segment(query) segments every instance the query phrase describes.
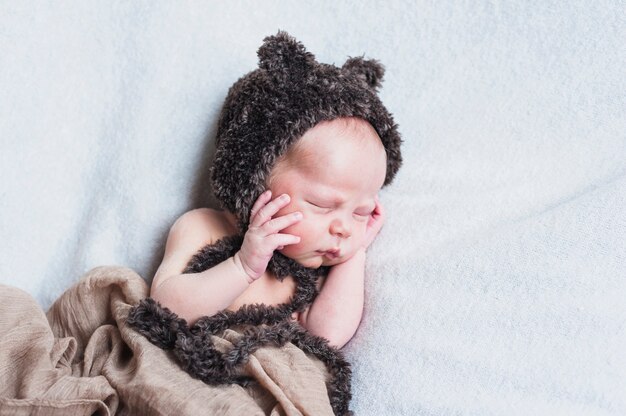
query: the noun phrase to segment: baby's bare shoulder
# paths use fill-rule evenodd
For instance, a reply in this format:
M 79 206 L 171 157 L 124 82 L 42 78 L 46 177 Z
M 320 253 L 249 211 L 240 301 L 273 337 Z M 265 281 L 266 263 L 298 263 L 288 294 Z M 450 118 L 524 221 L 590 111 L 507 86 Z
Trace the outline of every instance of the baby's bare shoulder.
M 179 217 L 172 226 L 169 234 L 166 249 L 166 258 L 169 251 L 174 252 L 183 252 L 192 255 L 208 244 L 212 244 L 225 236 L 232 235 L 234 231 L 224 211 L 221 211 L 210 208 L 198 208 L 186 212 Z
M 163 259 L 154 277 L 153 286 L 159 284 L 165 279 L 173 275 L 182 273 L 192 256 L 205 246 L 213 243 L 231 232 L 230 225 L 223 212 L 210 208 L 199 208 L 185 212 L 174 222 L 169 231 Z
M 223 225 L 224 218 L 219 214 L 222 212 L 211 208 L 203 208 L 205 207 L 191 210 L 184 213 L 176 219 L 171 228 L 171 230 L 178 231 L 188 231 L 199 228 L 203 229 L 212 228 L 210 229 L 219 228 Z

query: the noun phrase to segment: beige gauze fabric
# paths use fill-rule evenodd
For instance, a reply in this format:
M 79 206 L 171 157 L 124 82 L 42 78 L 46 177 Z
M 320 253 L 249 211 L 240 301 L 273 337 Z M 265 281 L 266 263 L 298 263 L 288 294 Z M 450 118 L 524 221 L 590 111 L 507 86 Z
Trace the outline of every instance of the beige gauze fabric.
M 130 268 L 103 265 L 91 270 L 77 283 L 61 295 L 46 315 L 31 296 L 16 288 L 0 285 L 0 415 L 190 415 L 333 415 L 326 387 L 330 377 L 323 363 L 289 343 L 281 347 L 263 347 L 252 354 L 241 374 L 253 377 L 257 382 L 245 387 L 234 385 L 211 386 L 193 378 L 180 368 L 171 353 L 161 350 L 125 324 L 129 309 L 150 293 L 145 281 Z M 243 331 L 227 329 L 224 333 L 213 337 L 214 345 L 222 352 L 227 351 L 240 338 Z

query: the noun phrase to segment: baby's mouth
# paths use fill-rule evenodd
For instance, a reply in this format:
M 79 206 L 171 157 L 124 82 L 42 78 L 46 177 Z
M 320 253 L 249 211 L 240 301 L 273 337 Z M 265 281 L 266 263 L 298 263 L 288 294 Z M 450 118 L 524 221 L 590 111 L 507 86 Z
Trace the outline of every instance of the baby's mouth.
M 318 250 L 317 252 L 322 255 L 330 259 L 335 259 L 341 257 L 341 254 L 340 249 L 332 249 L 330 250 Z

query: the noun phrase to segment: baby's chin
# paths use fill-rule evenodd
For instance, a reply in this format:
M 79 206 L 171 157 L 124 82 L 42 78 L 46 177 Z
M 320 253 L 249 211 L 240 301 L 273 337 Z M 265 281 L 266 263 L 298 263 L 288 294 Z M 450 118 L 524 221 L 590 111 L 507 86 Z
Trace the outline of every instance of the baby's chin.
M 301 265 L 308 268 L 316 269 L 324 265 L 331 265 L 324 263 L 329 263 L 328 260 L 314 252 L 315 255 L 303 256 L 295 256 L 287 251 L 286 249 L 278 250 L 278 251 L 285 256 L 295 261 Z

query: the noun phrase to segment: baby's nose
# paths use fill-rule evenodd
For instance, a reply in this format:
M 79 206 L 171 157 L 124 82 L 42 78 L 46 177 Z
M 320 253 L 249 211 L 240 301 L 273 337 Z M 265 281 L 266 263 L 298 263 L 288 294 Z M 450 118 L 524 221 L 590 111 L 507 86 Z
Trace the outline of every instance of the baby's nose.
M 351 235 L 351 230 L 345 224 L 338 220 L 335 220 L 331 225 L 331 234 L 335 235 L 342 238 L 349 238 Z

